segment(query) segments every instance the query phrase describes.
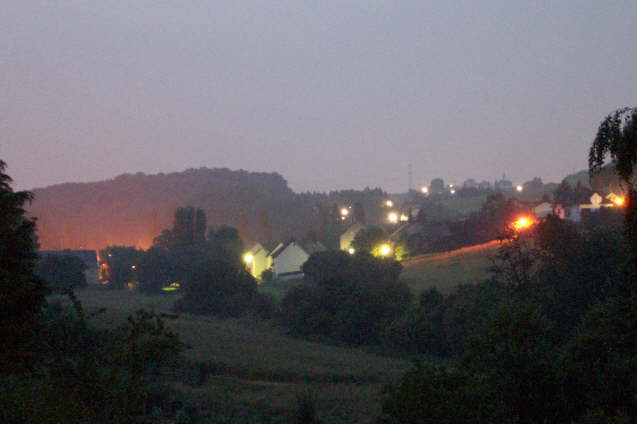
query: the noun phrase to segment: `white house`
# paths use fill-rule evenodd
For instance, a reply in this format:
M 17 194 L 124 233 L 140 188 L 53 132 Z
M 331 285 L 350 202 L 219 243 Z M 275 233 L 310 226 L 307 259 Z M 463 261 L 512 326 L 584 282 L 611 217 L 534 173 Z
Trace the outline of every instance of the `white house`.
M 269 255 L 271 259 L 273 273 L 275 278 L 282 280 L 297 278 L 304 276 L 301 270 L 302 266 L 313 253 L 326 250 L 326 248 L 319 242 L 301 242 L 292 240 L 285 244 L 280 243 Z
M 596 211 L 603 207 L 613 207 L 615 203 L 609 202 L 603 203 L 603 197 L 597 193 L 593 193 L 593 194 L 590 198 L 590 204 L 585 204 L 579 205 L 580 209 L 587 209 L 591 211 Z
M 550 203 L 546 202 L 544 202 L 534 207 L 533 211 L 535 215 L 538 219 L 541 219 L 553 214 L 553 207 Z
M 340 236 L 339 241 L 339 245 L 341 250 L 347 250 L 350 248 L 351 244 L 355 237 L 358 232 L 366 228 L 363 224 L 358 223 L 354 223 Z
M 271 257 L 268 250 L 264 246 L 259 243 L 255 243 L 249 251 L 245 254 L 243 259 L 250 274 L 257 279 L 261 277 L 262 272 L 270 268 L 272 265 Z
M 624 205 L 625 201 L 625 197 L 623 195 L 619 195 L 613 192 L 612 192 L 606 196 L 606 200 L 607 199 L 615 205 L 620 206 Z

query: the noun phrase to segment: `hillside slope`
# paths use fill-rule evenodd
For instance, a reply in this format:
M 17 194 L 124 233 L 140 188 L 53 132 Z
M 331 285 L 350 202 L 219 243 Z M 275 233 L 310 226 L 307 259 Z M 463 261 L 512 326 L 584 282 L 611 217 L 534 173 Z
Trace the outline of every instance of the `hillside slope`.
M 90 183 L 67 183 L 33 190 L 36 197 L 28 213 L 38 218 L 39 243 L 44 250 L 67 249 L 97 249 L 112 245 L 126 245 L 147 248 L 163 228 L 170 228 L 175 208 L 189 206 L 201 208 L 206 212 L 208 224 L 214 226 L 231 225 L 237 228 L 245 241 L 278 241 L 290 237 L 303 237 L 310 233 L 325 234 L 336 205 L 354 205 L 357 201 L 364 207 L 368 220 L 376 221 L 380 220 L 380 206 L 385 194 L 379 189 L 351 190 L 328 193 L 294 193 L 282 176 L 276 173 L 261 173 L 238 170 L 201 168 L 166 174 L 147 175 L 142 173 L 122 175 L 110 180 Z M 339 226 L 334 232 L 343 231 Z
M 423 255 L 417 256 L 403 263 L 404 268 L 400 278 L 407 283 L 412 291 L 417 294 L 430 288 L 436 288 L 446 294 L 450 292 L 459 284 L 475 283 L 489 276 L 488 270 L 491 264 L 489 257 L 494 254 L 501 243 L 498 241 L 492 241 L 487 243 L 471 246 L 447 252 Z

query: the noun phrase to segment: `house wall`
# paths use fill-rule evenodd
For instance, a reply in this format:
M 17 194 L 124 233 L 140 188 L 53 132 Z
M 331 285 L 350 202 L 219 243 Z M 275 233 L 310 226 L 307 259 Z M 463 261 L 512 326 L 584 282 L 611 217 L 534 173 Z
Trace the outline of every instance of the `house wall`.
M 552 214 L 553 213 L 553 209 L 551 204 L 546 202 L 541 204 L 534 208 L 534 212 L 537 218 L 544 218 Z
M 256 254 L 253 254 L 253 259 L 248 268 L 250 273 L 256 278 L 260 278 L 263 271 L 267 270 L 271 265 L 271 258 L 267 254 L 267 253 L 264 249 L 260 249 Z
M 364 227 L 360 225 L 355 224 L 355 225 L 351 227 L 343 233 L 340 237 L 339 242 L 341 250 L 348 250 L 357 233 L 363 229 Z
M 301 267 L 307 260 L 309 256 L 300 246 L 295 243 L 290 243 L 273 261 L 272 266 L 275 276 L 286 273 L 297 272 L 301 272 Z

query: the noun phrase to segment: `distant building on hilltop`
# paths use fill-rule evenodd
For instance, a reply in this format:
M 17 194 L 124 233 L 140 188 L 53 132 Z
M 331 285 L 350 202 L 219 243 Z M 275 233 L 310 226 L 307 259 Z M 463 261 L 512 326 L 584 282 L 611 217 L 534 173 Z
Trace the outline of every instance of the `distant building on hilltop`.
M 463 188 L 469 188 L 478 189 L 480 185 L 475 179 L 471 178 L 468 179 L 463 182 Z
M 512 181 L 508 180 L 507 180 L 505 175 L 503 175 L 502 179 L 494 182 L 496 183 L 494 183 L 495 190 L 500 191 L 512 191 L 513 189 L 513 185 Z
M 491 188 L 491 183 L 488 181 L 484 180 L 478 184 L 478 189 L 483 190 L 490 190 Z

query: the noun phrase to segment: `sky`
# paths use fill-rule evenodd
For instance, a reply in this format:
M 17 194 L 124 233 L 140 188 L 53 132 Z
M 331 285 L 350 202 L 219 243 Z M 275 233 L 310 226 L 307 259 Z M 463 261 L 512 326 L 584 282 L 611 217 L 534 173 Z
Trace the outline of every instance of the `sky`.
M 341 0 L 180 1 L 146 0 L 125 1 L 3 0 L 0 9 L 0 155 L 19 190 L 60 183 L 103 180 L 125 173 L 173 172 L 205 166 L 281 173 L 295 191 L 321 191 L 345 188 L 381 187 L 391 192 L 406 191 L 410 162 L 415 188 L 437 176 L 457 185 L 469 177 L 492 180 L 505 175 L 517 184 L 538 175 L 546 181 L 560 181 L 566 174 L 586 168 L 588 150 L 600 121 L 615 108 L 637 105 L 637 2 L 576 0 L 546 1 L 483 0 L 479 1 Z

